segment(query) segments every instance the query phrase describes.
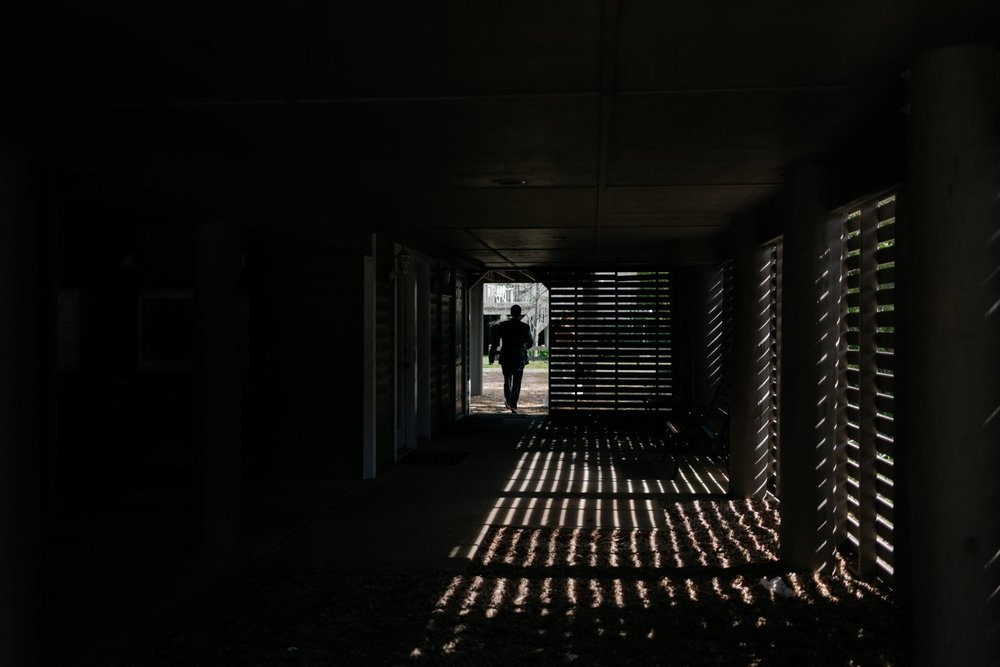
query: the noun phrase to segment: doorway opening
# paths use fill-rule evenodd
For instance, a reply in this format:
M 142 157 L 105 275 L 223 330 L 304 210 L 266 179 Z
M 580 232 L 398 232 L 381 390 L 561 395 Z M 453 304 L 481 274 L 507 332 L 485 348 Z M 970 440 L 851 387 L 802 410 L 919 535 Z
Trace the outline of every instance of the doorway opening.
M 548 414 L 549 396 L 549 290 L 544 284 L 535 282 L 525 283 L 516 282 L 498 283 L 483 283 L 482 336 L 482 394 L 470 397 L 470 414 L 493 414 L 510 413 L 505 404 L 503 388 L 504 379 L 499 362 L 489 363 L 488 357 L 492 327 L 509 318 L 511 306 L 518 305 L 521 309 L 521 320 L 529 326 L 534 344 L 528 352 L 528 362 L 524 369 L 517 407 L 517 414 L 536 415 Z

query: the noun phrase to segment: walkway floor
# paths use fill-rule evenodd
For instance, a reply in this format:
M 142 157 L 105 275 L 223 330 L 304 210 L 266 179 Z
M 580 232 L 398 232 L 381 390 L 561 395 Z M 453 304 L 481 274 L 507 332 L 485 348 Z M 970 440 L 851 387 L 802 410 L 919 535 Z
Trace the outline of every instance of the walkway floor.
M 525 415 L 543 415 L 548 413 L 549 398 L 548 369 L 532 367 L 530 363 L 524 370 L 518 404 L 518 413 Z M 475 414 L 509 414 L 509 410 L 504 403 L 502 371 L 498 364 L 483 366 L 483 391 L 481 395 L 472 397 L 470 403 L 470 413 Z
M 678 476 L 669 479 L 673 466 L 661 461 L 664 442 L 642 427 L 587 418 L 565 419 L 496 414 L 471 416 L 435 437 L 426 455 L 395 467 L 307 526 L 125 659 L 103 664 L 156 665 L 477 665 L 568 664 L 599 665 L 904 664 L 906 632 L 898 611 L 874 582 L 851 577 L 841 563 L 823 576 L 786 571 L 777 560 L 778 505 L 773 501 L 746 501 L 725 497 L 726 471 L 707 458 L 683 457 Z M 760 581 L 781 578 L 775 593 Z

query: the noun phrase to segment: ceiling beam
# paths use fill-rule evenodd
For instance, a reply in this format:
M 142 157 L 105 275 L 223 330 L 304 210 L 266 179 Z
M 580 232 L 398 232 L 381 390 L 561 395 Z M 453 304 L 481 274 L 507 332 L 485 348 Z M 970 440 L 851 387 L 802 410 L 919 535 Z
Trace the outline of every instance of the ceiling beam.
M 118 102 L 111 104 L 110 108 L 131 109 L 267 106 L 301 105 L 305 106 L 382 104 L 397 103 L 433 103 L 455 101 L 476 101 L 534 99 L 592 99 L 609 95 L 613 97 L 640 97 L 767 93 L 810 92 L 832 92 L 869 89 L 876 90 L 905 88 L 905 81 L 888 81 L 883 82 L 818 85 L 774 85 L 737 87 L 652 89 L 648 90 L 613 90 L 596 92 L 518 93 L 406 96 L 379 96 L 357 97 L 226 99 Z

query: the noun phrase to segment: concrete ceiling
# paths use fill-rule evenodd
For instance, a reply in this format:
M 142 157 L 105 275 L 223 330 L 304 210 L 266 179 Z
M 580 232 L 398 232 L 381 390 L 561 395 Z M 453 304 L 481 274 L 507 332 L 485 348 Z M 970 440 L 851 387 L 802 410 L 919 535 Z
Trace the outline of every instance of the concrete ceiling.
M 751 3 L 572 0 L 442 3 L 377 0 L 355 3 L 158 0 L 147 3 L 59 3 L 42 11 L 27 4 L 9 18 L 3 56 L 8 68 L 30 83 L 20 90 L 95 113 L 108 140 L 163 161 L 196 153 L 248 168 L 285 197 L 318 199 L 350 215 L 326 220 L 333 234 L 340 227 L 384 230 L 481 268 L 711 261 L 735 217 L 779 193 L 787 164 L 841 151 L 862 132 L 896 122 L 906 94 L 901 74 L 910 58 L 928 47 L 1000 35 L 1000 3 L 989 1 Z

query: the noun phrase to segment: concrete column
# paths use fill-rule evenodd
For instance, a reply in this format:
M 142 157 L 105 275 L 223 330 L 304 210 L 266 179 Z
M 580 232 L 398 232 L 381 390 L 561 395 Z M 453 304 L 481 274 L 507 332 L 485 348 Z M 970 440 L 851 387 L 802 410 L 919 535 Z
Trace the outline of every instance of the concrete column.
M 203 541 L 206 550 L 213 551 L 231 548 L 239 538 L 242 453 L 241 325 L 241 279 L 242 259 L 241 232 L 237 225 L 218 222 L 207 222 L 198 225 L 196 232 L 196 276 L 198 372 L 197 389 L 200 435 L 199 462 Z
M 770 359 L 769 285 L 770 279 L 770 255 L 756 243 L 752 222 L 737 222 L 734 243 L 734 302 L 731 435 L 729 492 L 740 497 L 763 497 L 767 490 L 768 460 L 768 427 Z
M 781 414 L 779 463 L 781 496 L 780 556 L 784 564 L 792 568 L 830 572 L 835 551 L 835 465 L 838 453 L 836 418 L 836 389 L 839 329 L 841 241 L 838 220 L 828 213 L 829 176 L 821 165 L 807 164 L 795 167 L 788 172 L 788 217 L 784 239 L 784 269 Z
M 39 664 L 40 575 L 42 512 L 41 479 L 42 451 L 40 421 L 41 408 L 40 318 L 41 311 L 40 242 L 37 177 L 33 169 L 16 157 L 0 152 L 0 542 L 0 664 L 21 666 Z
M 912 197 L 906 247 L 909 263 L 901 278 L 911 282 L 908 289 L 909 375 L 913 384 L 908 401 L 912 539 L 912 585 L 914 616 L 914 659 L 925 665 L 1000 665 L 1000 216 L 998 210 L 1000 147 L 1000 114 L 998 54 L 992 45 L 954 47 L 931 52 L 915 61 L 910 81 L 909 189 Z
M 479 282 L 469 290 L 469 314 L 470 322 L 469 326 L 470 338 L 469 352 L 470 374 L 470 392 L 472 396 L 481 396 L 483 391 L 483 351 L 484 341 L 483 320 L 484 316 L 483 309 L 483 283 Z

